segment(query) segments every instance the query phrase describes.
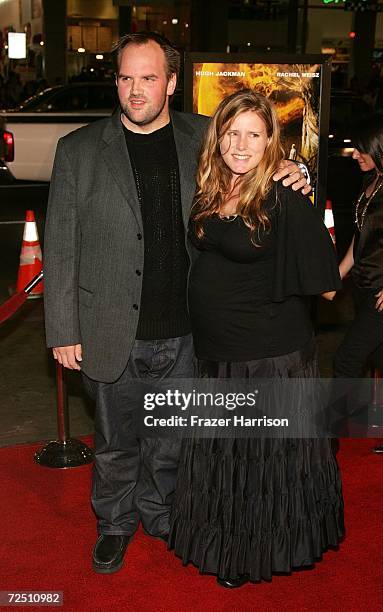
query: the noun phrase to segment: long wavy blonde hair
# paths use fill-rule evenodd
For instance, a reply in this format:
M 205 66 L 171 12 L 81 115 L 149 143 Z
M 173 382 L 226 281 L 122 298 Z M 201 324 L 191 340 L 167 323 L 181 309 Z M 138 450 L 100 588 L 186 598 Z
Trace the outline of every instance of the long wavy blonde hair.
M 220 149 L 220 143 L 236 117 L 244 112 L 253 111 L 264 121 L 268 138 L 268 142 L 262 158 L 257 167 L 236 179 L 235 186 L 239 188 L 239 198 L 236 212 L 243 218 L 244 222 L 251 230 L 251 240 L 256 246 L 255 234 L 260 228 L 267 229 L 270 223 L 267 213 L 264 209 L 264 203 L 272 185 L 272 177 L 284 155 L 280 140 L 280 131 L 278 118 L 274 106 L 265 96 L 250 89 L 244 89 L 222 100 L 212 118 L 202 146 L 197 175 L 197 190 L 190 217 L 194 220 L 197 237 L 202 238 L 204 234 L 203 223 L 206 219 L 219 211 L 233 189 L 232 182 L 232 172 L 223 160 Z

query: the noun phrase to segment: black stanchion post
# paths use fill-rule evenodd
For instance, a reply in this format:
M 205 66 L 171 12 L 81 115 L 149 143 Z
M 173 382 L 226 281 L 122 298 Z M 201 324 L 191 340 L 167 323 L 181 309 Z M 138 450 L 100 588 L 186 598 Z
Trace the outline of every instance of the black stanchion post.
M 58 440 L 49 442 L 47 445 L 35 453 L 35 461 L 40 465 L 56 468 L 65 468 L 81 466 L 92 462 L 93 458 L 92 450 L 84 443 L 69 436 L 69 421 L 66 386 L 65 379 L 65 372 L 62 365 L 56 362 L 57 405 Z
M 56 373 L 57 395 L 57 419 L 59 442 L 66 443 L 69 436 L 69 419 L 67 399 L 67 395 L 65 375 L 63 366 L 56 361 Z
M 57 406 L 58 440 L 49 442 L 47 445 L 35 453 L 35 460 L 38 464 L 49 467 L 64 468 L 75 467 L 93 462 L 93 452 L 87 445 L 78 440 L 70 438 L 69 431 L 69 421 L 64 369 L 62 365 L 56 362 Z M 41 270 L 24 288 L 4 303 L 0 305 L 0 324 L 10 318 L 22 305 L 34 287 L 35 287 L 43 280 L 43 270 Z
M 382 415 L 383 407 L 381 397 L 380 388 L 381 374 L 379 370 L 375 368 L 373 371 L 374 383 L 374 388 L 373 399 L 372 404 L 375 410 L 380 408 L 380 415 Z M 383 454 L 383 445 L 382 444 L 375 446 L 371 451 L 378 454 Z

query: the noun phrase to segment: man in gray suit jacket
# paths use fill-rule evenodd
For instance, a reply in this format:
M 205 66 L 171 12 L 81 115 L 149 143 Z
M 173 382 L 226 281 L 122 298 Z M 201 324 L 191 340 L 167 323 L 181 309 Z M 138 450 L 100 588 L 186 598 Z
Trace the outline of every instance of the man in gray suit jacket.
M 100 573 L 112 573 L 121 568 L 128 541 L 141 523 L 148 534 L 166 539 L 172 498 L 175 488 L 179 443 L 168 439 L 137 440 L 131 428 L 135 404 L 130 395 L 133 379 L 192 378 L 194 374 L 194 357 L 186 300 L 186 290 L 189 261 L 185 233 L 194 193 L 198 153 L 207 117 L 169 111 L 169 97 L 174 93 L 179 67 L 179 53 L 164 39 L 155 33 L 140 33 L 124 36 L 116 46 L 118 70 L 116 80 L 121 108 L 110 118 L 93 123 L 59 140 L 52 177 L 45 234 L 45 302 L 47 343 L 56 359 L 67 368 L 81 370 L 87 390 L 96 402 L 95 425 L 95 458 L 93 476 L 92 503 L 98 519 L 98 537 L 93 554 L 93 569 Z M 288 183 L 297 188 L 307 184 L 294 165 L 280 171 L 278 178 L 286 174 Z

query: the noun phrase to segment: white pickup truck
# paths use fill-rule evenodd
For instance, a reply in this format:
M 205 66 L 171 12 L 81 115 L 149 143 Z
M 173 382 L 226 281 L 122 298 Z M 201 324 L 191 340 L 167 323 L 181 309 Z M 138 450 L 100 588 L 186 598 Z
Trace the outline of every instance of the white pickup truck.
M 13 136 L 14 154 L 14 160 L 6 162 L 9 170 L 17 180 L 50 181 L 55 151 L 59 138 L 80 127 L 98 119 L 109 116 L 118 103 L 116 88 L 112 82 L 88 82 L 72 84 L 50 88 L 31 98 L 14 110 L 0 111 L 0 128 L 4 129 Z

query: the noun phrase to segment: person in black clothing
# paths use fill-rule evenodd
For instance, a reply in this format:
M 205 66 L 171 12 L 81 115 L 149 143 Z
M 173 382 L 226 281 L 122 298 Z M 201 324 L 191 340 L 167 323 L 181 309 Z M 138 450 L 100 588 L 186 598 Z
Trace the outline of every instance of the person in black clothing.
M 331 300 L 340 283 L 334 249 L 322 220 L 307 198 L 271 180 L 282 154 L 276 110 L 267 98 L 251 90 L 242 90 L 221 102 L 208 129 L 201 154 L 197 178 L 198 188 L 191 214 L 190 239 L 199 251 L 190 273 L 189 301 L 193 338 L 201 376 L 215 378 L 314 378 L 318 373 L 312 326 L 302 296 L 320 294 Z M 337 546 L 344 533 L 341 481 L 336 459 L 328 439 L 212 439 L 187 439 L 182 445 L 175 498 L 170 521 L 169 547 L 186 563 L 193 562 L 202 573 L 215 573 L 220 585 L 231 588 L 240 586 L 248 581 L 270 580 L 274 572 L 291 572 L 294 568 L 311 566 L 329 546 Z
M 353 158 L 357 160 L 361 170 L 366 175 L 362 192 L 357 200 L 355 214 L 355 234 L 348 250 L 339 267 L 341 277 L 344 278 L 350 271 L 354 286 L 357 310 L 356 317 L 336 353 L 334 359 L 334 376 L 344 378 L 360 378 L 368 360 L 375 367 L 383 372 L 383 221 L 383 114 L 375 113 L 354 126 L 353 142 L 354 146 Z

